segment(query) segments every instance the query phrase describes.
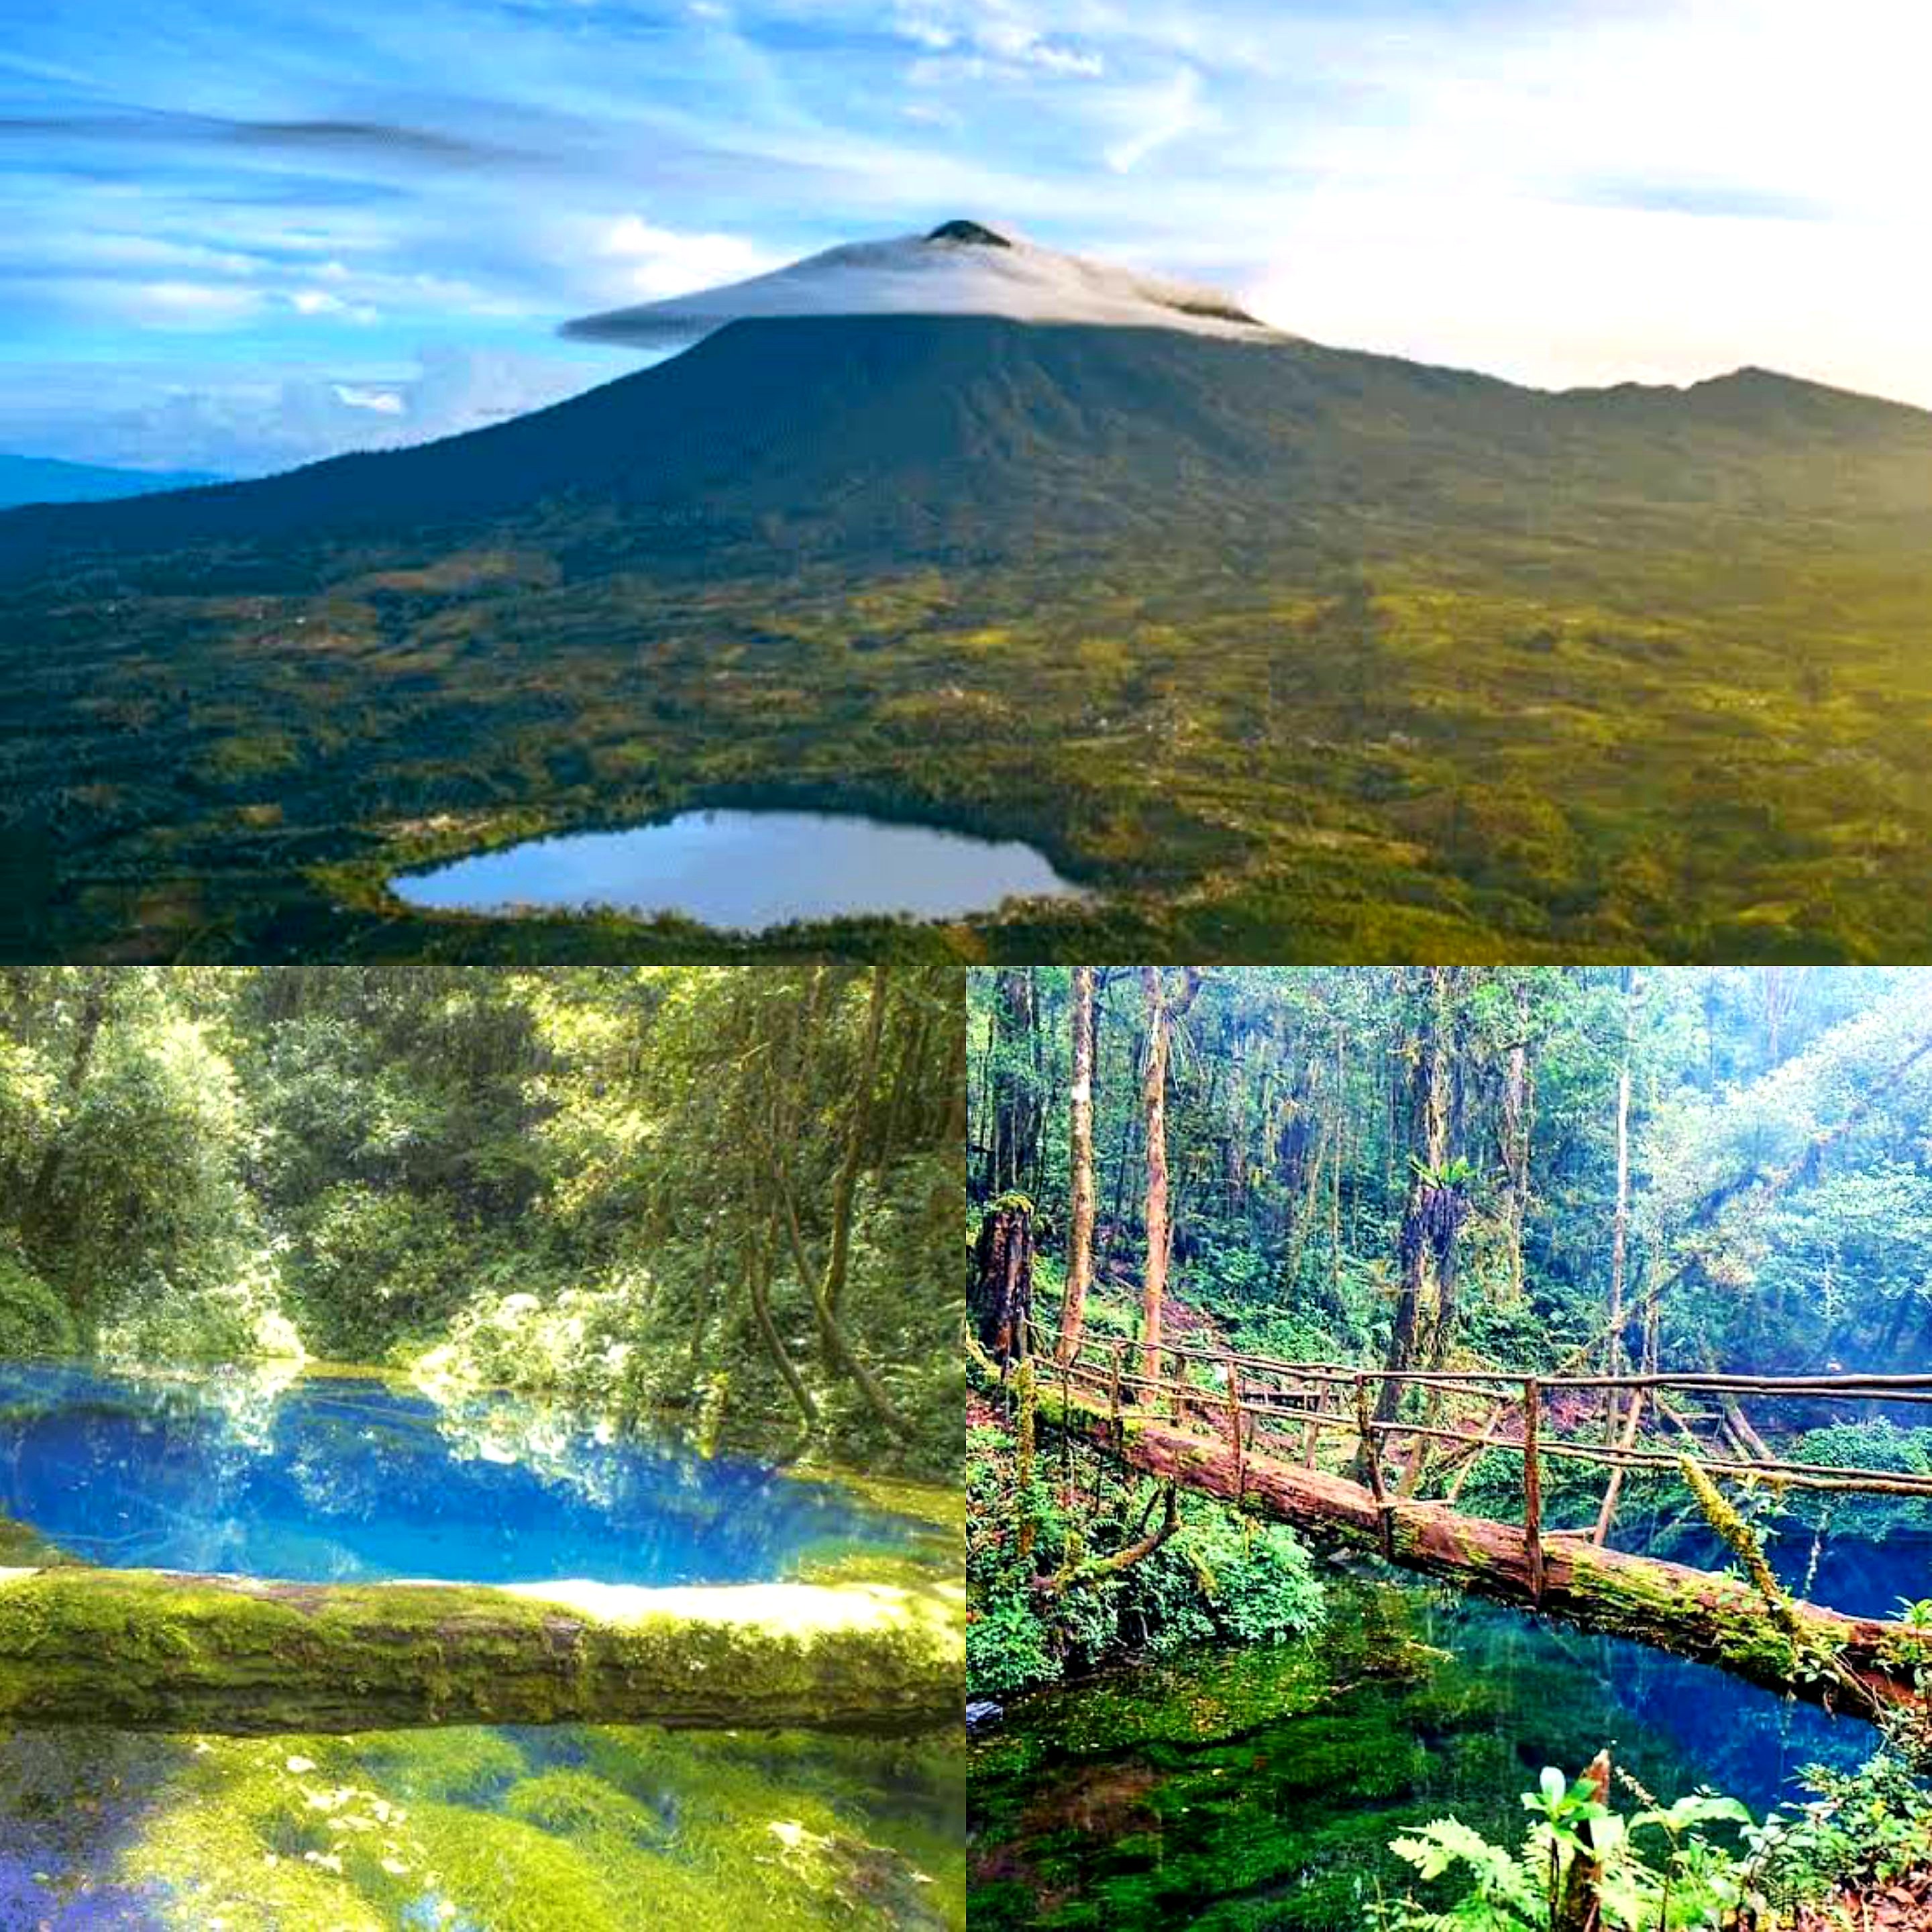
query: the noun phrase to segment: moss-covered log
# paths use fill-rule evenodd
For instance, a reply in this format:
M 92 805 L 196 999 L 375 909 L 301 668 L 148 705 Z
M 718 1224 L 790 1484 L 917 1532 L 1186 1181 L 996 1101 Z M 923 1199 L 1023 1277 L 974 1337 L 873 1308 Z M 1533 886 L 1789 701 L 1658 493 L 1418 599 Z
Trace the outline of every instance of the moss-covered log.
M 1043 1380 L 1036 1399 L 1038 1423 L 1072 1429 L 1138 1469 L 1323 1538 L 1385 1555 L 1396 1564 L 1502 1602 L 1535 1608 L 1585 1628 L 1627 1637 L 1714 1666 L 1772 1690 L 1875 1722 L 1893 1713 L 1924 1720 L 1928 1712 L 1915 1673 L 1932 1671 L 1932 1638 L 1897 1622 L 1856 1618 L 1819 1606 L 1781 1598 L 1777 1610 L 1748 1579 L 1593 1546 L 1587 1532 L 1544 1535 L 1539 1588 L 1525 1534 L 1518 1526 L 1466 1516 L 1442 1502 L 1390 1500 L 1384 1513 L 1369 1488 L 1339 1476 L 1237 1450 L 1234 1445 L 1129 1412 L 1117 1423 L 1094 1396 Z
M 787 1728 L 875 1735 L 910 1734 L 957 1722 L 963 1698 L 963 1598 L 958 1591 L 866 1583 L 650 1589 L 574 1582 L 501 1587 L 409 1582 L 321 1586 L 165 1572 L 62 1568 L 0 1570 L 0 1726 L 89 1725 L 242 1734 L 282 1731 L 334 1732 L 464 1723 L 640 1722 L 683 1729 Z

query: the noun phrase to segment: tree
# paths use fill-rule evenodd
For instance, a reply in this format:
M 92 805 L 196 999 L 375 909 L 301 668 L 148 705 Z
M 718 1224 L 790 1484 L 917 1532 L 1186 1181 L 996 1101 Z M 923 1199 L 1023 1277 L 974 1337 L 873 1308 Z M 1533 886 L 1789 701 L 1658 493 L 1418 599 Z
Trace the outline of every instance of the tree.
M 1061 1320 L 1060 1360 L 1072 1360 L 1077 1350 L 1082 1333 L 1086 1296 L 1091 1276 L 1095 1210 L 1093 1142 L 1094 1060 L 1096 1045 L 1095 969 L 1089 966 L 1072 968 L 1072 1077 L 1069 1090 L 1072 1208 L 1066 1285 Z

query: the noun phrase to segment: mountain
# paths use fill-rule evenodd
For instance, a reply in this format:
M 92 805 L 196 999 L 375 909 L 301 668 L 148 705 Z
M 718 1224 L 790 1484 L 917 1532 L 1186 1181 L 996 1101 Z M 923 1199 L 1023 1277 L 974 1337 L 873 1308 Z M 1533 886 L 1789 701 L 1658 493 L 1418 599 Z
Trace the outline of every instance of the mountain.
M 706 797 L 862 803 L 1034 841 L 1100 894 L 1082 909 L 1029 910 L 916 942 L 1020 957 L 1831 957 L 1932 956 L 1932 799 L 1921 773 L 1932 710 L 1932 415 L 1753 368 L 1681 389 L 1635 386 L 1559 393 L 1312 343 L 1245 318 L 1227 298 L 1042 251 L 976 224 L 839 252 L 749 283 L 580 326 L 698 338 L 679 355 L 542 412 L 429 446 L 330 460 L 262 482 L 0 515 L 0 664 L 38 729 L 0 764 L 16 844 L 37 869 L 21 898 L 66 947 L 268 957 L 369 950 L 533 958 L 694 942 L 589 924 L 512 926 L 402 915 L 382 881 L 397 863 L 568 824 L 608 823 Z
M 1932 500 L 1932 415 L 1750 371 L 1680 392 L 1631 388 L 1550 395 L 1490 379 L 1270 335 L 1248 341 L 1144 326 L 1034 323 L 978 316 L 878 315 L 731 321 L 674 358 L 534 414 L 422 446 L 333 459 L 272 478 L 99 506 L 50 506 L 0 516 L 0 568 L 82 553 L 159 552 L 412 533 L 430 550 L 538 520 L 578 563 L 741 547 L 748 567 L 782 568 L 798 550 L 857 556 L 890 568 L 959 548 L 985 554 L 1156 538 L 1192 549 L 1234 538 L 1300 549 L 1318 534 L 1340 555 L 1408 530 L 1489 541 L 1556 536 L 1627 545 L 1638 526 L 1678 526 L 1688 516 L 1740 542 L 1772 536 L 1760 518 L 1912 516 Z
M 0 509 L 22 504 L 98 501 L 194 487 L 222 480 L 201 472 L 140 471 L 71 463 L 59 460 L 0 453 Z

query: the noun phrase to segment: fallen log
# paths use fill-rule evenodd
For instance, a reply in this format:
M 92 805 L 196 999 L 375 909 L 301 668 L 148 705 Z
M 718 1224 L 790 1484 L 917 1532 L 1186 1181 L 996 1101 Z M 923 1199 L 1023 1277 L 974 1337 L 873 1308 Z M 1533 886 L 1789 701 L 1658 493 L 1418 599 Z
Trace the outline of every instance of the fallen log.
M 1874 1723 L 1897 1715 L 1922 1724 L 1928 1710 L 1916 1673 L 1932 1670 L 1932 1638 L 1897 1622 L 1858 1618 L 1802 1601 L 1790 1604 L 1791 1624 L 1780 1625 L 1748 1580 L 1592 1546 L 1588 1532 L 1546 1533 L 1532 1545 L 1520 1526 L 1467 1516 L 1439 1502 L 1381 1500 L 1364 1484 L 1251 1453 L 1239 1462 L 1228 1444 L 1132 1412 L 1116 1420 L 1081 1394 L 1046 1388 L 1037 1396 L 1038 1423 L 1072 1430 L 1138 1469 L 1322 1538 L 1382 1554 L 1400 1567 L 1450 1581 L 1473 1593 L 1557 1616 L 1585 1629 L 1621 1636 L 1714 1666 L 1765 1688 Z
M 953 1587 L 787 1584 L 655 1589 L 572 1581 L 500 1587 L 404 1582 L 328 1586 L 167 1572 L 67 1567 L 0 1570 L 0 1726 L 81 1726 L 244 1735 L 286 1731 L 331 1732 L 460 1724 L 640 1723 L 678 1729 L 796 1729 L 878 1736 L 910 1735 L 958 1723 L 964 1691 L 964 1592 Z

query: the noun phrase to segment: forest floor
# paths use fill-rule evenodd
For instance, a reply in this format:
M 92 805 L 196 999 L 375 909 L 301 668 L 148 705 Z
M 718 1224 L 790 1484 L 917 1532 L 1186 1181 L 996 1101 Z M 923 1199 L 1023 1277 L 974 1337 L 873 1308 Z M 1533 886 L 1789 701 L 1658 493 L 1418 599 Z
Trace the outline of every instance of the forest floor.
M 1805 1909 L 1792 1928 L 1792 1932 L 1926 1932 L 1932 1925 L 1932 1864 L 1913 1875 L 1869 1890 L 1845 1891 L 1827 1904 Z

